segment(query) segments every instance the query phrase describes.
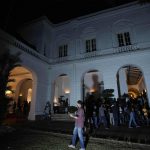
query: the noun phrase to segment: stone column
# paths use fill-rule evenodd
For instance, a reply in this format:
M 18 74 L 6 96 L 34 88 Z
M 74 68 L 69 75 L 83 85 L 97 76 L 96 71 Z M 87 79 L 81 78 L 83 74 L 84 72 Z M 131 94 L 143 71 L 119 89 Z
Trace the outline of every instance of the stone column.
M 118 98 L 118 94 L 117 83 L 116 76 L 116 72 L 112 72 L 114 71 L 112 70 L 107 71 L 109 70 L 103 72 L 104 89 L 114 89 L 114 98 Z
M 145 70 L 144 77 L 146 86 L 147 90 L 146 88 L 147 92 L 146 90 L 147 93 L 148 103 L 150 107 L 150 80 L 149 71 L 147 70 Z
M 124 93 L 128 93 L 128 88 L 127 83 L 126 79 L 127 81 L 126 76 L 126 69 L 123 69 L 123 68 L 119 70 L 119 78 L 120 90 L 120 94 L 123 95 Z
M 82 100 L 81 97 L 81 76 L 79 75 L 77 70 L 76 69 L 76 64 L 74 64 L 73 67 L 73 73 L 71 79 L 71 90 L 70 101 L 70 105 L 72 105 L 76 106 L 77 99 L 78 100 Z
M 37 83 L 34 79 L 33 81 L 32 90 L 32 99 L 30 104 L 30 108 L 28 118 L 30 120 L 35 120 L 35 113 L 36 99 L 37 95 L 36 92 Z

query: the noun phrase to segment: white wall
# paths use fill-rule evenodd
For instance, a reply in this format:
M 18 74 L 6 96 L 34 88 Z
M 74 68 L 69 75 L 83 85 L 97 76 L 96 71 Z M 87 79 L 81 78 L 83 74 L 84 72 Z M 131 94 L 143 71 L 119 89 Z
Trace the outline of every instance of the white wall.
M 42 114 L 46 101 L 53 99 L 54 91 L 54 82 L 59 75 L 63 74 L 67 74 L 70 80 L 70 101 L 71 105 L 75 105 L 77 100 L 82 98 L 82 80 L 86 72 L 90 70 L 98 70 L 103 77 L 104 85 L 104 89 L 110 88 L 114 89 L 115 97 L 118 97 L 117 84 L 116 79 L 116 75 L 118 71 L 122 66 L 129 65 L 133 65 L 138 67 L 142 70 L 147 88 L 148 96 L 150 99 L 150 66 L 149 68 L 150 60 L 150 18 L 150 5 L 137 5 L 135 4 L 130 7 L 125 7 L 117 10 L 117 9 L 108 10 L 97 13 L 97 15 L 91 15 L 84 17 L 76 18 L 78 19 L 59 25 L 53 26 L 53 29 L 44 23 L 42 22 L 28 26 L 22 32 L 24 37 L 32 43 L 36 45 L 40 52 L 43 56 L 43 47 L 46 43 L 46 49 L 48 54 L 49 60 L 42 56 L 38 54 L 35 56 L 28 52 L 25 52 L 22 48 L 15 45 L 14 40 L 11 36 L 5 35 L 9 42 L 7 40 L 3 43 L 1 43 L 1 47 L 5 47 L 9 49 L 14 51 L 14 52 L 18 50 L 22 51 L 22 65 L 31 71 L 33 75 L 33 99 L 31 105 L 31 111 L 29 117 L 30 119 L 34 119 L 36 115 Z M 116 38 L 115 34 L 118 32 L 125 31 L 128 30 L 131 32 L 132 43 L 137 45 L 138 49 L 134 51 L 128 51 L 120 53 L 115 53 L 114 48 L 117 48 Z M 97 50 L 101 55 L 97 55 L 96 57 L 84 58 L 85 44 L 85 40 L 89 38 L 96 38 L 97 44 Z M 56 58 L 58 58 L 58 46 L 63 43 L 68 44 L 69 50 L 68 54 L 69 54 L 70 61 L 56 63 Z M 109 51 L 114 52 L 110 55 L 102 55 L 102 53 Z M 49 61 L 51 57 L 53 60 Z

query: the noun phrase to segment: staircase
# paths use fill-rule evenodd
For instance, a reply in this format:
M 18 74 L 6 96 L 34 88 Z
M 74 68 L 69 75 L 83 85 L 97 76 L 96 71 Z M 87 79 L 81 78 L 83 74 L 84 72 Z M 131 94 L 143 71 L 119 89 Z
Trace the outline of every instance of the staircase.
M 72 119 L 68 114 L 51 114 L 51 119 L 55 121 L 74 121 L 73 117 Z

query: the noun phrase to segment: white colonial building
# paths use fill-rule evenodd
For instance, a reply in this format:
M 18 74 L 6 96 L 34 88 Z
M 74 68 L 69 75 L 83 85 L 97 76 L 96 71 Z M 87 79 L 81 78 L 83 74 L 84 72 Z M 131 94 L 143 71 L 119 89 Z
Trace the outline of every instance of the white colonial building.
M 21 50 L 21 67 L 17 67 L 13 70 L 12 70 L 10 78 L 16 78 L 16 83 L 11 83 L 14 91 L 13 96 L 16 102 L 20 96 L 21 100 L 26 99 L 31 102 L 30 110 L 28 118 L 32 120 L 43 113 L 44 108 L 47 101 L 50 101 L 52 105 L 60 105 L 59 100 L 68 98 L 69 105 L 75 105 L 77 100 L 83 100 L 88 93 L 100 92 L 104 89 L 114 89 L 114 97 L 116 98 L 126 93 L 135 98 L 145 92 L 147 95 L 149 106 L 150 104 L 150 4 L 142 5 L 135 2 L 133 3 L 127 4 L 74 19 L 58 24 L 52 24 L 45 16 L 26 24 L 19 29 L 18 32 L 23 38 L 27 42 L 23 42 L 15 37 L 1 30 L 0 31 L 0 49 L 5 50 L 9 50 L 13 53 Z M 34 45 L 33 49 L 30 45 Z

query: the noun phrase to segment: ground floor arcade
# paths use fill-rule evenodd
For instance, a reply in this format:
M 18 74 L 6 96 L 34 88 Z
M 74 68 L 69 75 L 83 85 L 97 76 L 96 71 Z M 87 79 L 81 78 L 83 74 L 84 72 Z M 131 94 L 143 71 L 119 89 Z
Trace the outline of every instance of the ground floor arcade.
M 114 89 L 114 98 L 118 98 L 124 94 L 129 94 L 129 96 L 135 98 L 146 94 L 148 103 L 150 106 L 149 96 L 150 98 L 150 70 L 149 66 L 150 60 L 150 54 L 149 50 L 144 51 L 139 51 L 102 56 L 94 58 L 84 59 L 66 62 L 66 63 L 53 64 L 49 64 L 42 56 L 36 57 L 28 53 L 23 51 L 14 45 L 6 45 L 10 48 L 13 49 L 13 53 L 21 50 L 21 66 L 12 70 L 10 77 L 15 78 L 15 82 L 11 83 L 13 93 L 6 93 L 11 95 L 17 104 L 20 98 L 22 103 L 25 99 L 30 105 L 30 109 L 28 115 L 28 120 L 34 120 L 38 116 L 42 115 L 47 101 L 50 102 L 52 110 L 53 112 L 53 105 L 58 105 L 64 104 L 63 101 L 67 99 L 67 105 L 74 106 L 76 105 L 76 101 L 80 99 L 84 101 L 87 95 L 93 93 L 97 95 L 97 98 L 101 94 L 104 89 Z M 6 49 L 6 47 L 2 47 L 3 45 L 0 47 Z

